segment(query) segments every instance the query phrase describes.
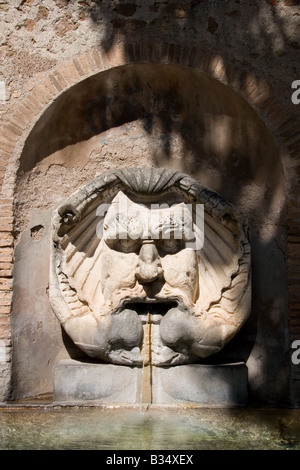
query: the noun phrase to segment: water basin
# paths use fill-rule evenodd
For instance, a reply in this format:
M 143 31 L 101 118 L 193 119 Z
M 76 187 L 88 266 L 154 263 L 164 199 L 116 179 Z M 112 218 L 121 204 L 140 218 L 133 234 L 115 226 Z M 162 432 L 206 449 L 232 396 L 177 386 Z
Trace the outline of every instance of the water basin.
M 166 406 L 131 407 L 75 406 L 56 406 L 47 405 L 35 407 L 0 407 L 0 450 L 7 450 L 113 450 L 281 450 L 300 450 L 300 410 L 279 409 L 211 408 Z

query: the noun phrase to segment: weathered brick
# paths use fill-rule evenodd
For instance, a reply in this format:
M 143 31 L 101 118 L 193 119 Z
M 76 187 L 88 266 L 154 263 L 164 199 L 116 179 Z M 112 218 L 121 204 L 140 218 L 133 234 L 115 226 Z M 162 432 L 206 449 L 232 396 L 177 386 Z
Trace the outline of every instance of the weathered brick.
M 13 206 L 8 204 L 0 204 L 0 218 L 6 221 L 8 220 L 13 221 Z M 1 230 L 0 228 L 0 232 L 1 234 Z
M 86 58 L 85 54 L 81 54 L 78 59 L 80 63 L 82 69 L 85 75 L 89 74 L 90 72 L 89 66 L 87 61 Z
M 8 278 L 12 277 L 12 270 L 10 269 L 6 269 L 8 270 L 2 269 L 0 267 L 0 277 L 7 278 Z
M 0 217 L 7 217 L 12 218 L 13 216 L 13 210 L 11 209 L 1 208 L 0 206 Z
M 67 65 L 68 69 L 69 72 L 73 82 L 79 80 L 80 76 L 77 70 L 72 61 L 68 61 L 66 65 Z
M 161 63 L 169 64 L 169 43 L 165 42 L 167 43 L 162 43 L 161 54 Z M 139 47 L 139 44 L 138 45 Z
M 219 77 L 222 76 L 225 70 L 224 67 L 224 61 L 222 56 L 218 54 L 211 59 L 208 70 L 211 74 L 217 78 L 221 78 Z
M 149 44 L 147 43 L 141 43 L 140 45 L 139 43 L 140 55 L 140 56 L 143 60 L 144 61 L 149 62 L 150 60 L 149 48 Z M 170 48 L 169 51 L 169 55 L 168 60 L 169 58 L 169 63 L 173 62 L 172 61 L 170 57 Z M 171 45 L 170 47 L 172 47 Z
M 193 58 L 195 53 L 195 49 L 194 46 L 188 43 L 183 45 L 182 62 L 180 63 L 185 66 L 190 67 L 192 62 L 193 62 Z M 162 42 L 161 47 L 161 55 L 163 52 L 164 44 Z
M 296 272 L 299 271 L 300 273 L 300 263 L 298 264 L 292 264 L 288 263 L 287 267 L 287 271 L 289 275 L 291 275 Z
M 8 315 L 6 314 L 9 313 L 7 308 L 3 308 L 1 309 L 0 307 L 0 327 L 2 331 L 5 327 L 8 328 L 10 327 L 10 320 Z M 5 314 L 2 313 L 2 311 L 3 309 L 5 310 Z
M 2 248 L 0 252 L 2 254 L 13 255 L 13 249 L 11 248 Z
M 1 166 L 6 167 L 9 160 L 9 154 L 1 152 L 0 160 L 0 164 Z
M 9 200 L 5 200 L 1 198 L 0 199 L 0 209 L 7 209 L 11 208 L 12 210 L 13 206 L 13 199 L 10 203 Z M 1 160 L 0 158 L 0 163 L 2 163 Z
M 300 245 L 292 245 L 294 246 L 289 245 L 287 249 L 287 252 L 289 256 L 293 256 L 298 257 L 300 256 Z
M 33 89 L 32 94 L 36 100 L 44 105 L 48 104 L 51 99 L 51 96 L 49 92 L 40 84 L 38 86 Z
M 23 131 L 21 128 L 11 122 L 7 121 L 4 127 L 4 131 L 6 129 L 10 131 L 10 132 L 14 134 L 18 137 L 20 137 L 22 135 Z
M 182 52 L 182 48 L 181 45 L 177 44 L 176 44 L 174 48 L 173 63 L 175 64 L 179 64 L 180 66 L 181 60 Z
M 298 257 L 289 255 L 287 258 L 287 261 L 288 267 L 296 265 L 299 265 L 299 259 Z
M 300 296 L 299 287 L 291 286 L 289 288 L 289 300 L 291 301 L 296 300 L 296 301 L 300 300 Z
M 266 0 L 266 4 L 267 3 L 273 6 L 278 6 L 279 2 L 279 0 Z
M 4 307 L 10 307 L 11 305 L 11 298 L 1 298 L 0 296 L 0 309 Z M 1 293 L 0 291 L 0 295 L 1 297 Z M 3 310 L 2 313 L 4 313 Z M 9 313 L 9 312 L 10 311 L 6 312 Z M 1 309 L 0 312 L 1 314 Z
M 285 136 L 285 143 L 287 146 L 292 145 L 296 142 L 299 142 L 300 139 L 299 132 L 295 132 L 297 133 L 293 133 L 287 136 Z
M 51 74 L 49 77 L 49 79 L 52 84 L 56 89 L 59 93 L 60 92 L 63 90 L 63 86 L 60 83 L 57 78 L 54 74 Z
M 39 83 L 37 86 L 37 90 L 40 94 L 44 96 L 44 99 L 46 103 L 50 103 L 48 102 L 51 101 L 53 96 L 49 89 L 45 87 L 44 83 Z
M 28 125 L 32 122 L 35 117 L 36 114 L 34 109 L 28 103 L 28 106 L 27 107 L 27 103 L 22 103 L 24 104 L 20 105 L 19 110 L 22 116 L 23 116 L 23 120 L 26 121 L 27 125 Z
M 92 53 L 93 56 L 96 64 L 99 69 L 102 69 L 103 65 L 102 66 L 102 61 L 100 57 L 100 55 L 98 51 L 99 50 L 94 49 Z
M 42 87 L 43 85 L 46 89 L 52 96 L 53 97 L 57 95 L 57 91 L 56 89 L 51 82 L 48 77 L 43 79 Z
M 11 142 L 7 141 L 2 137 L 1 139 L 0 137 L 0 149 L 4 150 L 5 151 L 10 154 L 12 153 L 14 149 L 14 145 Z
M 300 303 L 299 299 L 298 301 L 293 300 L 289 300 L 289 309 L 294 310 L 300 310 Z
M 73 83 L 72 76 L 68 68 L 65 64 L 64 64 L 60 66 L 58 70 L 60 74 L 63 78 L 66 84 L 66 86 L 70 85 Z
M 13 235 L 11 233 L 7 232 L 1 232 L 0 235 L 0 240 L 7 241 L 12 241 L 13 239 Z
M 205 56 L 205 52 L 201 49 L 197 49 L 196 54 L 191 65 L 192 67 L 202 69 L 203 61 Z
M 74 60 L 73 58 L 73 63 L 80 77 L 83 77 L 84 76 L 84 72 L 78 59 L 76 57 Z
M 297 226 L 298 223 L 299 225 L 299 215 L 297 211 L 293 212 L 289 209 L 287 216 L 287 226 L 289 227 L 293 227 Z M 300 230 L 300 227 L 299 228 Z
M 281 126 L 279 126 L 278 130 L 281 134 L 281 135 L 286 137 L 287 138 L 292 135 L 293 135 L 298 132 L 299 132 L 298 122 L 294 119 L 292 118 L 290 118 L 284 122 Z
M 126 46 L 126 52 L 127 62 L 134 62 L 135 60 L 135 44 L 133 43 L 127 43 Z M 152 52 L 153 46 L 152 43 L 149 47 L 149 61 L 153 62 L 152 56 Z M 105 66 L 106 68 L 106 64 L 104 64 Z
M 13 264 L 8 262 L 2 262 L 2 260 L 0 260 L 0 270 L 9 270 L 13 268 Z
M 18 135 L 13 133 L 7 126 L 4 126 L 1 132 L 1 136 L 3 139 L 4 140 L 15 146 L 16 143 L 19 137 Z
M 115 45 L 113 48 L 112 52 L 113 52 L 114 59 L 113 59 L 115 67 L 116 66 L 121 65 L 125 63 L 126 63 L 126 59 L 124 51 L 124 46 L 122 45 Z
M 299 6 L 299 0 L 283 0 L 283 2 L 284 6 L 291 7 L 295 6 Z
M 6 223 L 12 223 L 13 221 L 13 217 L 1 217 L 0 215 L 0 227 L 2 223 L 8 224 Z
M 26 98 L 23 103 L 24 103 L 24 107 L 25 106 L 31 110 L 34 116 L 35 116 L 42 110 L 43 106 L 34 96 L 30 93 Z
M 248 95 L 248 99 L 254 104 L 255 104 L 261 111 L 264 106 L 266 101 L 269 99 L 270 95 L 268 90 L 267 89 L 263 90 L 259 85 L 249 94 Z
M 295 333 L 296 329 L 299 329 L 300 332 L 300 319 L 295 317 L 293 319 L 293 317 L 291 318 L 290 316 L 289 320 L 289 324 L 291 328 Z M 300 338 L 300 337 L 298 338 L 299 340 Z
M 6 340 L 11 339 L 11 331 L 10 324 L 9 321 L 7 325 L 0 325 L 0 338 L 1 340 L 8 339 Z
M 173 17 L 179 19 L 183 19 L 187 17 L 187 13 L 184 8 L 179 8 L 181 9 L 175 9 L 173 13 Z
M 300 153 L 299 149 L 295 149 L 297 150 L 293 150 L 289 152 L 290 156 L 293 158 L 298 158 L 300 157 Z M 297 174 L 300 174 L 300 169 L 299 167 L 299 173 Z
M 161 54 L 161 42 L 155 42 L 154 44 L 153 42 L 152 59 L 153 61 L 158 63 L 160 62 Z M 134 58 L 135 60 L 135 55 Z
M 10 117 L 10 122 L 11 122 L 22 129 L 23 132 L 27 127 L 28 125 L 28 121 L 25 115 L 20 111 L 16 111 L 13 116 Z
M 0 248 L 5 247 L 12 247 L 14 243 L 12 238 L 12 240 L 4 240 L 0 239 Z
M 5 232 L 1 232 L 0 230 L 0 240 L 4 240 L 9 241 L 13 240 L 13 235 L 11 233 Z
M 1 250 L 0 251 L 0 262 L 7 262 L 11 263 L 13 261 L 13 257 L 12 254 L 4 253 L 3 254 Z
M 89 70 L 93 72 L 97 70 L 97 65 L 95 61 L 93 53 L 89 51 L 89 52 L 86 53 L 86 59 L 88 64 Z
M 191 50 L 191 49 L 189 46 L 189 44 L 182 44 L 182 49 L 181 60 L 180 64 L 183 66 L 188 66 L 189 62 L 189 58 Z M 160 55 L 161 57 L 162 49 L 162 42 L 160 45 Z
M 5 292 L 13 291 L 12 290 L 12 284 L 7 282 L 3 282 L 4 281 L 3 278 L 0 283 L 0 291 Z M 7 281 L 7 279 L 5 279 L 5 281 Z
M 56 70 L 54 74 L 60 84 L 63 88 L 67 88 L 68 84 L 68 83 L 65 79 L 64 77 L 59 70 Z
M 289 310 L 289 317 L 291 318 L 295 318 L 295 317 L 299 319 L 300 321 L 300 310 Z

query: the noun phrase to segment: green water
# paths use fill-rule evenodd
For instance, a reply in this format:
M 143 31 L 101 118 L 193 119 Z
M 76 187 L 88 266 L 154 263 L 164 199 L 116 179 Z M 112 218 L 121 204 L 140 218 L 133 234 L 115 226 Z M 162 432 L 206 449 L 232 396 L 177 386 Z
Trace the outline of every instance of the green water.
M 24 409 L 6 408 L 0 409 L 0 450 L 61 450 L 65 449 L 72 450 L 78 449 L 87 450 L 240 450 L 246 449 L 257 450 L 300 450 L 300 410 L 215 409 L 199 408 L 184 409 L 178 408 L 137 409 L 123 408 L 104 409 L 95 407 L 85 408 L 52 408 L 43 407 L 36 409 Z

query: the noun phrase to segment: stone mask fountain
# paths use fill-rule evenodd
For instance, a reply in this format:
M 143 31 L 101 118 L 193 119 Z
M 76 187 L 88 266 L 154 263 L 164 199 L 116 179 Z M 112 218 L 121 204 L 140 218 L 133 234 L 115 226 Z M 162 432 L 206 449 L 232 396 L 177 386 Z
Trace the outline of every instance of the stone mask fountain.
M 226 403 L 242 404 L 246 402 L 247 370 L 245 364 L 207 365 L 205 359 L 221 350 L 236 334 L 249 316 L 251 295 L 250 250 L 247 226 L 238 212 L 230 203 L 189 176 L 171 170 L 135 167 L 107 172 L 87 184 L 56 209 L 53 219 L 50 291 L 51 305 L 64 330 L 83 353 L 81 359 L 63 361 L 56 366 L 54 387 L 56 400 L 95 400 L 111 403 Z

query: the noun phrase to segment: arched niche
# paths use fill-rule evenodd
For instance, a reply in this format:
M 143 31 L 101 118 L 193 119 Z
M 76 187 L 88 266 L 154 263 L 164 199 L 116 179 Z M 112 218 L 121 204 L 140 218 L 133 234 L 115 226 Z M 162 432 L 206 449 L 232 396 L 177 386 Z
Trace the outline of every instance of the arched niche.
M 195 69 L 172 65 L 139 63 L 115 67 L 87 78 L 63 92 L 50 105 L 35 124 L 25 143 L 20 159 L 15 196 L 15 224 L 17 239 L 14 275 L 14 295 L 12 324 L 14 344 L 13 380 L 16 384 L 15 397 L 51 392 L 53 380 L 53 366 L 58 359 L 76 354 L 63 335 L 50 307 L 48 296 L 50 221 L 53 209 L 86 182 L 106 170 L 128 166 L 155 166 L 175 169 L 191 175 L 235 204 L 248 219 L 252 239 L 253 299 L 252 313 L 247 323 L 236 338 L 213 361 L 243 361 L 248 364 L 250 392 L 259 400 L 280 400 L 284 393 L 287 377 L 282 365 L 285 359 L 287 349 L 286 328 L 287 324 L 284 255 L 284 234 L 282 228 L 282 218 L 284 214 L 284 176 L 278 148 L 266 126 L 244 98 L 229 87 Z

